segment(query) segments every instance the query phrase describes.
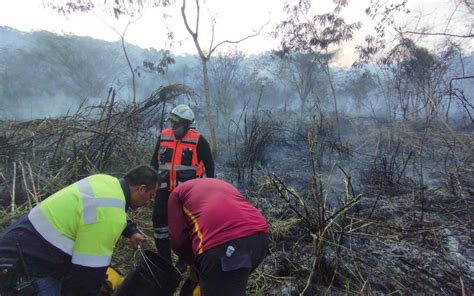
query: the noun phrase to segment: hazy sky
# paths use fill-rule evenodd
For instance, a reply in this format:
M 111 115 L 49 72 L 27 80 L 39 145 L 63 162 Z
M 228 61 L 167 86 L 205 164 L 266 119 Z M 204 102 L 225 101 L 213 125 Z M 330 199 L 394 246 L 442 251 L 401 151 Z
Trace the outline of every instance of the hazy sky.
M 200 41 L 204 44 L 209 44 L 209 12 L 213 15 L 216 21 L 215 34 L 215 43 L 225 40 L 237 40 L 250 34 L 268 22 L 261 36 L 249 40 L 239 45 L 238 49 L 246 53 L 257 53 L 278 47 L 278 41 L 272 39 L 269 34 L 274 27 L 284 16 L 282 9 L 284 0 L 240 0 L 236 1 L 222 0 L 207 0 L 205 6 L 201 7 Z M 113 26 L 122 31 L 125 25 L 125 20 L 118 21 L 99 12 L 95 14 L 75 14 L 67 18 L 43 7 L 42 0 L 0 0 L 0 25 L 12 27 L 22 31 L 39 30 L 46 30 L 58 33 L 69 33 L 112 41 L 117 40 L 117 34 L 106 25 Z M 141 19 L 130 25 L 126 37 L 126 41 L 146 48 L 153 47 L 158 49 L 166 47 L 176 53 L 195 53 L 194 45 L 184 28 L 179 9 L 180 5 L 167 8 L 148 9 Z M 466 12 L 466 8 L 460 5 L 456 11 L 455 6 L 460 0 L 409 0 L 409 7 L 412 12 L 410 16 L 397 19 L 401 25 L 414 22 L 418 15 L 423 14 L 423 18 L 421 24 L 433 26 L 445 23 L 454 10 L 455 12 L 450 24 L 452 28 L 471 27 L 474 22 L 473 15 Z M 339 56 L 339 64 L 344 65 L 351 64 L 354 60 L 353 46 L 362 40 L 367 33 L 372 31 L 374 25 L 364 12 L 370 4 L 370 0 L 352 0 L 343 14 L 347 21 L 361 21 L 364 25 L 352 43 L 344 47 Z M 319 13 L 326 12 L 331 6 L 332 0 L 315 0 L 314 9 Z M 166 43 L 166 26 L 171 28 L 175 35 L 173 47 Z M 162 16 L 164 12 L 173 16 L 165 22 Z M 194 1 L 188 1 L 190 8 Z M 474 44 L 467 44 L 472 50 Z M 388 0 L 395 3 L 402 1 Z M 194 20 L 190 13 L 190 21 Z

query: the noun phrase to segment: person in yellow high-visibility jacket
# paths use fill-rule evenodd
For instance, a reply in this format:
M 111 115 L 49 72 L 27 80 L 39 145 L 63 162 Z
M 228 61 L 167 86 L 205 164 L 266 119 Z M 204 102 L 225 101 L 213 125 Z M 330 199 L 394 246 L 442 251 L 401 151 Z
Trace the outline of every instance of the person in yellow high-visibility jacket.
M 126 209 L 141 207 L 154 198 L 159 182 L 157 172 L 151 166 L 140 166 L 131 170 L 121 179 L 104 174 L 92 175 L 64 188 L 44 200 L 3 232 L 0 236 L 0 265 L 3 261 L 14 262 L 16 258 L 17 263 L 3 266 L 17 266 L 17 268 L 11 267 L 12 272 L 4 272 L 9 275 L 10 286 L 8 288 L 7 278 L 2 279 L 0 274 L 0 295 L 15 295 L 15 289 L 29 289 L 38 291 L 38 295 L 59 296 L 62 288 L 66 295 L 98 295 L 106 270 L 110 263 L 115 245 L 122 233 L 129 236 L 135 245 L 144 241 L 145 237 L 132 227 L 127 227 Z M 65 292 L 61 281 L 66 274 L 71 280 Z

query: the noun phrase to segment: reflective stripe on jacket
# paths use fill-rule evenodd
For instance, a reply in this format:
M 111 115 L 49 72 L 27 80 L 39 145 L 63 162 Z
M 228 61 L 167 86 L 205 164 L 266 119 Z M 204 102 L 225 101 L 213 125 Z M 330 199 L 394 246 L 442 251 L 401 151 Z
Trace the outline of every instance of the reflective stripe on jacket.
M 125 198 L 122 188 L 118 179 L 111 176 L 99 174 L 88 177 L 68 186 L 49 197 L 31 210 L 28 217 L 34 228 L 50 243 L 72 257 L 71 263 L 88 267 L 107 267 L 110 263 L 114 247 L 126 225 Z
M 176 139 L 171 128 L 163 130 L 160 137 L 160 147 L 157 155 L 159 166 L 159 172 L 163 179 L 160 188 L 166 188 L 171 192 L 179 183 L 203 176 L 204 168 L 202 161 L 198 161 L 197 150 L 197 144 L 200 137 L 200 133 L 193 129 L 189 129 L 185 135 L 179 140 Z

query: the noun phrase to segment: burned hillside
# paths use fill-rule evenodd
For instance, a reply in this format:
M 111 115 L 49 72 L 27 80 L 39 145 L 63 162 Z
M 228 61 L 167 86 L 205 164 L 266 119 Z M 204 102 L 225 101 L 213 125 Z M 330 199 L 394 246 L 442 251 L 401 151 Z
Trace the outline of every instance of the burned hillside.
M 474 164 L 472 149 L 474 138 L 471 130 L 447 130 L 443 122 L 413 124 L 398 120 L 381 126 L 375 118 L 341 118 L 338 129 L 333 118 L 314 116 L 311 121 L 288 115 L 284 122 L 280 111 L 244 111 L 240 121 L 234 122 L 220 138 L 222 147 L 216 160 L 217 176 L 234 184 L 258 207 L 270 223 L 271 245 L 268 256 L 252 277 L 247 292 L 252 295 L 312 295 L 316 293 L 415 294 L 421 291 L 431 294 L 465 294 L 474 289 L 474 255 L 472 251 L 473 234 Z M 80 108 L 76 113 L 59 118 L 17 123 L 3 121 L 1 130 L 2 172 L 1 192 L 2 208 L 2 228 L 48 195 L 65 185 L 89 174 L 99 172 L 119 174 L 135 164 L 149 162 L 156 135 L 157 124 L 163 119 L 163 110 L 177 98 L 192 98 L 193 92 L 184 86 L 174 85 L 161 88 L 140 104 L 116 103 L 112 94 L 100 105 Z M 113 262 L 126 273 L 136 258 L 129 246 L 121 242 L 115 252 Z M 144 232 L 152 237 L 151 207 L 131 213 Z

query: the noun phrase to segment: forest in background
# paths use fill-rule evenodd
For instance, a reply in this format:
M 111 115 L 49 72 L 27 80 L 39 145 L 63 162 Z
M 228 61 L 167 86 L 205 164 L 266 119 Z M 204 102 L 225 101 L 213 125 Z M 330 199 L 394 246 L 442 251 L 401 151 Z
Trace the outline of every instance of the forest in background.
M 6 27 L 0 27 L 0 75 L 2 82 L 0 89 L 0 114 L 3 119 L 26 120 L 44 117 L 54 117 L 64 115 L 68 112 L 75 112 L 81 104 L 95 104 L 104 100 L 110 87 L 114 88 L 118 101 L 131 101 L 132 87 L 130 73 L 119 42 L 107 42 L 86 37 L 62 36 L 47 31 L 26 33 Z M 301 54 L 290 58 L 282 57 L 277 52 L 247 56 L 238 52 L 220 54 L 210 60 L 210 89 L 216 114 L 222 114 L 221 118 L 237 117 L 245 103 L 255 104 L 253 98 L 260 95 L 260 103 L 268 109 L 278 109 L 311 114 L 314 108 L 333 112 L 330 86 L 326 74 L 310 54 Z M 383 69 L 374 64 L 356 68 L 333 68 L 334 87 L 338 97 L 341 112 L 350 116 L 383 115 L 390 111 L 395 116 L 402 114 L 401 110 L 388 110 L 387 97 L 383 86 L 390 81 L 396 69 Z M 144 49 L 128 44 L 127 48 L 136 78 L 137 99 L 143 100 L 159 87 L 170 84 L 187 84 L 203 97 L 200 77 L 202 70 L 197 56 L 173 56 L 170 52 Z M 413 48 L 426 55 L 417 58 L 426 63 L 431 63 L 423 59 L 432 59 L 432 65 L 419 64 L 414 71 L 437 71 L 441 83 L 449 83 L 449 77 L 461 77 L 463 70 L 474 67 L 474 56 L 456 52 L 454 48 L 436 53 L 429 52 L 412 44 Z M 453 117 L 469 125 L 469 119 L 464 118 L 466 109 L 455 102 L 452 107 Z M 454 86 L 469 94 L 474 91 L 474 81 L 455 81 Z M 445 69 L 434 69 L 434 63 L 441 60 Z M 198 99 L 194 104 L 198 108 L 205 108 Z M 170 62 L 160 66 L 164 58 Z M 395 95 L 390 100 L 398 100 Z M 227 124 L 217 118 L 222 125 Z

